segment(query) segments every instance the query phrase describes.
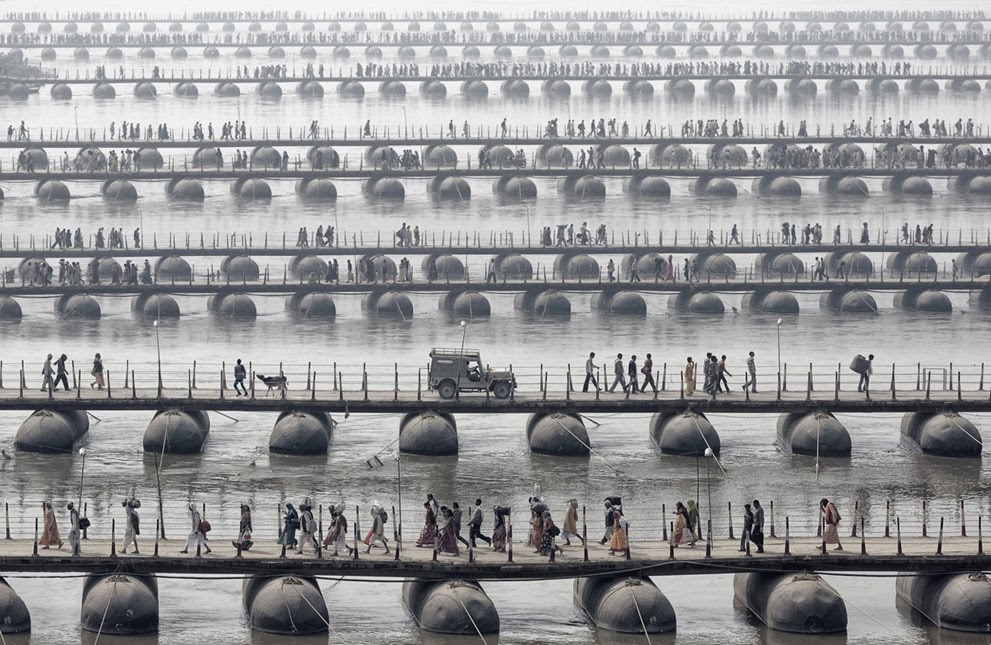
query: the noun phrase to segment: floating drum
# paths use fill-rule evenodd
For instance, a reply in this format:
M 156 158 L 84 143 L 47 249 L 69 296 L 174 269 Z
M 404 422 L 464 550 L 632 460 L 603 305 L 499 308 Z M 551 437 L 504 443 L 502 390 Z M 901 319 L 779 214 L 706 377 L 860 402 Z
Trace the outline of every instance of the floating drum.
M 326 293 L 314 292 L 309 293 L 301 293 L 295 294 L 287 299 L 287 308 L 305 318 L 321 317 L 323 318 L 336 316 L 336 305 L 331 295 Z
M 944 457 L 971 458 L 980 457 L 982 450 L 982 440 L 981 433 L 972 422 L 952 411 L 945 411 L 937 414 L 927 413 L 909 413 L 904 416 L 901 423 L 901 433 L 903 437 L 921 450 L 925 454 Z
M 155 50 L 151 47 L 142 47 L 138 52 L 138 58 L 145 59 L 151 59 L 155 58 L 156 54 Z
M 72 96 L 72 90 L 67 84 L 59 83 L 52 86 L 51 91 L 51 98 L 54 100 L 71 100 Z
M 236 181 L 232 186 L 233 192 L 241 199 L 253 201 L 266 201 L 271 200 L 272 196 L 271 188 L 265 180 L 260 178 L 244 178 Z
M 555 257 L 554 268 L 556 275 L 564 279 L 571 280 L 598 280 L 601 274 L 599 265 L 593 257 L 585 254 L 571 255 L 566 255 Z
M 21 424 L 16 433 L 14 441 L 15 448 L 26 452 L 49 453 L 72 452 L 75 443 L 87 433 L 89 428 L 89 419 L 87 413 L 81 410 L 36 410 Z
M 30 613 L 25 603 L 6 581 L 0 576 L 0 634 L 13 634 L 30 632 L 31 626 Z
M 534 273 L 533 266 L 529 259 L 519 254 L 499 255 L 493 262 L 493 269 L 499 281 L 521 281 L 532 280 Z
M 208 299 L 208 310 L 224 317 L 237 318 L 255 318 L 257 314 L 256 306 L 249 296 L 241 293 L 219 293 L 212 296 Z
M 668 301 L 668 307 L 675 310 L 689 313 L 711 315 L 723 315 L 725 312 L 725 306 L 718 296 L 714 293 L 702 291 L 694 293 L 684 292 L 671 296 Z
M 447 50 L 444 46 L 440 45 L 436 45 L 431 47 L 429 51 L 429 56 L 433 58 L 447 58 L 448 54 Z
M 210 59 L 219 58 L 220 54 L 218 48 L 214 46 L 206 46 L 203 51 L 203 58 Z
M 791 293 L 784 291 L 759 291 L 744 295 L 741 304 L 743 308 L 766 313 L 782 315 L 797 315 L 800 311 L 800 307 L 796 297 Z
M 363 308 L 373 314 L 384 316 L 396 316 L 405 319 L 412 317 L 413 313 L 413 305 L 409 298 L 405 293 L 397 292 L 386 292 L 382 293 L 372 293 L 363 300 Z
M 314 199 L 331 201 L 336 200 L 338 194 L 335 184 L 330 179 L 320 178 L 315 178 L 311 179 L 302 179 L 297 182 L 296 187 L 296 193 L 308 199 Z
M 650 422 L 650 436 L 653 444 L 664 454 L 680 456 L 703 456 L 707 447 L 716 455 L 720 453 L 721 443 L 718 434 L 704 414 L 690 411 L 682 413 L 658 413 L 653 415 Z
M 315 578 L 300 576 L 282 576 L 272 577 L 265 575 L 246 577 L 242 585 L 244 606 L 252 629 L 263 633 L 287 635 L 327 634 L 330 623 L 326 602 Z
M 777 420 L 778 443 L 795 454 L 828 457 L 848 457 L 851 452 L 851 440 L 848 430 L 836 418 L 826 411 L 818 411 L 810 413 L 798 413 L 782 414 Z
M 440 309 L 447 311 L 457 316 L 474 319 L 476 318 L 487 317 L 491 315 L 491 308 L 489 302 L 483 294 L 476 292 L 452 292 L 442 296 L 439 301 Z
M 188 53 L 185 47 L 177 46 L 173 47 L 170 53 L 172 58 L 176 60 L 184 60 L 188 58 Z
M 488 95 L 488 87 L 483 81 L 477 80 L 469 80 L 462 83 L 461 88 L 461 93 L 467 97 L 473 99 L 485 99 Z
M 230 98 L 239 97 L 241 93 L 238 85 L 232 82 L 221 82 L 216 85 L 214 91 L 215 96 L 223 98 Z
M 84 583 L 80 623 L 84 631 L 115 636 L 130 636 L 157 632 L 159 623 L 158 585 L 155 576 L 126 574 L 88 574 Z
M 549 414 L 538 413 L 530 416 L 526 427 L 527 439 L 532 452 L 562 456 L 587 456 L 590 451 L 590 445 L 588 433 L 580 416 L 557 412 Z
M 169 197 L 174 200 L 179 201 L 202 202 L 204 198 L 204 190 L 202 185 L 198 180 L 188 179 L 182 179 L 169 182 L 166 186 L 166 192 Z
M 865 291 L 857 290 L 834 290 L 820 295 L 820 307 L 843 313 L 861 313 L 878 314 L 878 309 L 876 302 L 871 294 Z
M 173 93 L 176 96 L 182 98 L 194 98 L 198 97 L 198 88 L 194 83 L 188 82 L 182 82 L 175 86 Z
M 621 291 L 616 293 L 608 292 L 593 294 L 591 302 L 592 308 L 612 314 L 645 316 L 647 312 L 646 302 L 640 294 L 632 291 Z
M 524 99 L 529 97 L 530 90 L 528 84 L 522 80 L 517 79 L 504 81 L 501 85 L 501 93 L 506 97 L 518 99 Z
M 88 294 L 75 294 L 67 296 L 63 295 L 58 298 L 55 303 L 55 310 L 56 314 L 64 318 L 95 319 L 101 318 L 101 309 L 98 301 Z
M 145 452 L 157 454 L 192 454 L 199 453 L 209 433 L 210 423 L 208 412 L 197 410 L 187 410 L 171 409 L 158 411 L 148 425 L 143 438 L 143 448 Z
M 35 194 L 38 200 L 42 202 L 67 202 L 70 198 L 70 194 L 68 188 L 62 181 L 53 179 L 41 182 L 36 188 Z
M 443 82 L 436 80 L 421 82 L 419 89 L 420 93 L 430 98 L 437 99 L 444 98 L 447 93 L 447 87 Z M 405 87 L 403 93 L 405 96 Z
M 462 261 L 454 255 L 448 254 L 437 256 L 427 256 L 422 260 L 421 267 L 425 274 L 429 274 L 432 264 L 438 280 L 445 281 L 453 280 L 462 282 L 465 278 L 465 267 Z
M 669 45 L 660 45 L 655 50 L 655 54 L 658 58 L 667 59 L 673 59 L 677 57 L 676 51 L 674 47 Z
M 991 631 L 991 583 L 983 572 L 969 574 L 929 575 L 906 574 L 896 578 L 896 598 L 908 604 L 936 626 L 942 629 L 985 634 Z
M 473 45 L 466 45 L 462 50 L 462 57 L 466 59 L 477 59 L 481 57 L 481 53 L 478 47 Z
M 149 82 L 141 82 L 136 85 L 133 91 L 134 97 L 138 99 L 149 100 L 157 97 L 157 90 L 153 84 Z
M 235 50 L 234 55 L 235 58 L 250 58 L 252 54 L 251 49 L 245 46 L 240 46 Z
M 156 283 L 164 283 L 180 281 L 189 282 L 192 277 L 192 270 L 190 265 L 183 257 L 176 255 L 170 255 L 159 258 L 154 264 L 155 276 Z
M 288 267 L 288 271 L 295 277 L 305 279 L 309 279 L 312 275 L 321 280 L 325 277 L 328 271 L 328 264 L 322 259 L 315 255 L 307 254 L 294 256 L 290 261 Z
M 281 86 L 277 83 L 273 81 L 268 81 L 258 85 L 256 89 L 256 93 L 260 98 L 268 100 L 277 100 L 281 98 L 283 93 Z
M 87 48 L 83 47 L 79 47 L 73 50 L 73 58 L 78 61 L 84 61 L 89 60 L 89 52 Z
M 14 298 L 7 296 L 0 296 L 0 321 L 19 321 L 22 317 L 22 311 L 20 305 Z
M 383 81 L 379 87 L 379 93 L 385 97 L 396 98 L 401 98 L 406 96 L 406 87 L 401 81 Z M 443 84 L 438 84 L 443 88 L 444 88 Z
M 436 633 L 478 636 L 476 635 L 498 633 L 500 626 L 498 613 L 491 600 L 477 582 L 464 580 L 408 580 L 403 582 L 402 593 L 403 601 L 422 630 Z
M 297 85 L 297 93 L 305 98 L 320 98 L 324 96 L 324 88 L 318 81 L 303 81 Z
M 676 614 L 670 602 L 649 578 L 599 576 L 590 578 L 578 578 L 574 580 L 573 593 L 574 603 L 583 611 L 594 626 L 601 630 L 631 634 L 652 634 L 676 632 Z
M 179 318 L 181 314 L 179 306 L 173 297 L 167 294 L 157 293 L 152 293 L 148 294 L 143 294 L 132 297 L 131 304 L 132 311 L 141 315 L 158 319 L 173 318 Z
M 334 422 L 328 414 L 319 412 L 284 411 L 280 414 L 274 426 L 270 436 L 269 445 L 270 452 L 291 455 L 322 455 L 327 453 L 334 426 Z
M 428 146 L 423 154 L 423 167 L 432 169 L 453 168 L 457 165 L 458 160 L 457 153 L 450 147 L 446 145 L 441 144 Z
M 424 412 L 404 414 L 400 422 L 399 433 L 399 448 L 402 453 L 433 456 L 457 455 L 459 448 L 459 444 L 456 421 L 452 415 L 439 413 L 429 410 Z
M 404 198 L 405 194 L 404 186 L 400 180 L 390 177 L 385 177 L 369 180 L 365 185 L 365 192 L 374 198 L 379 199 L 391 199 L 400 200 Z
M 734 577 L 734 597 L 770 629 L 801 634 L 821 634 L 843 632 L 847 627 L 847 614 L 844 602 L 837 592 L 816 573 L 793 574 L 755 572 L 751 573 L 737 573 Z

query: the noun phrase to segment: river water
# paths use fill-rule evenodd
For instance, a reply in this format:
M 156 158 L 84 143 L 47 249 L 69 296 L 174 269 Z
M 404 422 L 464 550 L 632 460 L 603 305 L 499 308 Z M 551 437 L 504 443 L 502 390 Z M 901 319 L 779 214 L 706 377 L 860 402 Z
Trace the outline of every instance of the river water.
M 966 500 L 970 522 L 991 507 L 987 469 L 982 460 L 956 461 L 926 457 L 899 442 L 898 416 L 840 415 L 854 439 L 851 458 L 822 460 L 789 455 L 775 447 L 774 416 L 712 415 L 723 442 L 722 468 L 660 454 L 650 446 L 647 416 L 600 416 L 589 430 L 595 454 L 587 459 L 554 459 L 529 454 L 522 416 L 459 417 L 461 452 L 455 459 L 402 458 L 402 488 L 394 452 L 398 417 L 358 415 L 340 419 L 328 457 L 296 459 L 268 455 L 267 439 L 275 414 L 236 414 L 237 422 L 213 414 L 210 437 L 201 456 L 166 458 L 162 470 L 168 534 L 174 541 L 184 532 L 187 501 L 205 502 L 218 538 L 232 534 L 242 500 L 254 507 L 257 540 L 274 540 L 276 504 L 312 496 L 321 503 L 397 505 L 400 489 L 407 542 L 418 531 L 420 501 L 431 491 L 443 502 L 483 500 L 522 508 L 535 482 L 556 511 L 573 495 L 589 507 L 590 533 L 599 529 L 599 502 L 605 494 L 621 494 L 636 531 L 659 538 L 661 505 L 701 495 L 719 533 L 726 533 L 726 503 L 774 499 L 779 521 L 787 513 L 796 531 L 814 531 L 815 505 L 822 496 L 834 498 L 847 518 L 856 500 L 876 536 L 889 498 L 907 530 L 918 533 L 922 500 L 955 527 L 958 499 Z M 637 201 L 624 196 L 619 182 L 608 182 L 605 202 L 574 202 L 556 193 L 552 182 L 538 182 L 539 198 L 526 206 L 496 200 L 485 181 L 474 181 L 472 201 L 454 204 L 431 201 L 421 182 L 409 181 L 404 204 L 371 203 L 355 185 L 341 182 L 337 204 L 307 204 L 294 196 L 289 182 L 274 182 L 271 204 L 241 203 L 221 183 L 209 184 L 203 205 L 171 204 L 159 184 L 140 184 L 137 206 L 105 206 L 94 183 L 72 183 L 73 199 L 67 207 L 38 206 L 25 183 L 6 187 L 0 214 L 3 235 L 49 234 L 56 226 L 144 228 L 145 236 L 240 230 L 259 238 L 333 223 L 343 232 L 388 235 L 406 221 L 426 231 L 521 231 L 562 223 L 605 223 L 614 231 L 640 230 L 685 236 L 707 229 L 777 230 L 783 220 L 856 230 L 864 220 L 893 237 L 899 222 L 932 223 L 938 231 L 985 229 L 986 203 L 959 198 L 938 185 L 932 200 L 893 200 L 874 183 L 868 200 L 837 200 L 821 196 L 810 181 L 800 202 L 763 201 L 745 189 L 735 201 L 700 201 L 675 181 L 670 202 Z M 413 91 L 401 102 L 369 94 L 361 101 L 343 101 L 331 91 L 321 100 L 303 100 L 288 91 L 278 103 L 258 101 L 249 91 L 238 99 L 216 99 L 206 90 L 193 102 L 162 92 L 155 102 L 138 102 L 122 90 L 114 102 L 95 102 L 82 87 L 72 102 L 54 103 L 44 92 L 23 104 L 3 104 L 4 120 L 57 127 L 103 128 L 111 121 L 167 122 L 174 127 L 244 118 L 249 124 L 300 128 L 316 118 L 324 125 L 355 128 L 366 119 L 390 125 L 459 122 L 539 124 L 551 118 L 604 118 L 677 124 L 689 118 L 742 118 L 749 123 L 833 123 L 881 118 L 991 121 L 988 101 L 954 95 L 835 98 L 823 92 L 812 102 L 737 98 L 716 104 L 699 91 L 692 102 L 671 102 L 660 91 L 649 101 L 635 101 L 618 91 L 605 103 L 575 94 L 566 105 L 534 94 L 527 102 L 506 102 L 493 91 L 485 103 L 469 103 L 453 92 L 442 102 L 427 102 Z M 284 369 L 298 383 L 307 362 L 326 375 L 335 361 L 351 380 L 364 361 L 385 387 L 394 362 L 411 375 L 433 346 L 457 346 L 461 341 L 460 321 L 438 311 L 434 296 L 413 296 L 416 313 L 410 321 L 373 319 L 361 312 L 359 298 L 337 297 L 338 315 L 333 321 L 299 320 L 284 311 L 282 298 L 256 298 L 260 315 L 252 322 L 218 320 L 206 313 L 205 298 L 179 297 L 184 316 L 158 329 L 167 379 L 183 383 L 188 365 L 197 359 L 201 388 L 214 381 L 221 362 L 241 357 L 258 371 Z M 556 373 L 556 387 L 567 364 L 580 366 L 589 350 L 600 356 L 650 352 L 674 374 L 687 354 L 726 353 L 738 388 L 746 351 L 756 351 L 761 374 L 771 378 L 776 362 L 775 318 L 745 312 L 714 319 L 673 315 L 662 296 L 647 296 L 648 317 L 631 320 L 594 313 L 586 296 L 572 295 L 573 313 L 568 320 L 535 318 L 513 310 L 511 296 L 494 295 L 491 319 L 469 322 L 465 339 L 494 365 L 513 364 L 531 388 L 539 365 Z M 475 642 L 422 634 L 401 605 L 399 582 L 321 581 L 333 626 L 326 639 L 267 637 L 248 630 L 237 579 L 162 579 L 160 635 L 116 641 L 139 643 Z M 967 307 L 966 295 L 953 295 L 954 315 L 930 316 L 893 310 L 890 295 L 880 293 L 877 317 L 839 316 L 818 310 L 816 296 L 799 296 L 803 313 L 781 325 L 782 360 L 793 365 L 846 363 L 854 353 L 875 353 L 883 380 L 892 362 L 909 382 L 917 364 L 979 370 L 989 317 Z M 126 299 L 102 298 L 98 323 L 55 319 L 49 299 L 22 299 L 26 318 L 19 324 L 0 326 L 4 385 L 11 387 L 20 360 L 36 375 L 46 352 L 65 352 L 83 368 L 93 352 L 101 351 L 112 374 L 128 360 L 142 383 L 155 378 L 156 332 L 150 321 L 131 315 Z M 120 515 L 120 499 L 133 492 L 143 499 L 146 541 L 154 521 L 155 460 L 140 451 L 148 413 L 103 413 L 79 447 L 87 447 L 83 496 L 97 527 Z M 580 643 L 647 642 L 589 629 L 572 602 L 570 581 L 483 584 L 501 614 L 502 632 L 488 643 Z M 733 607 L 731 576 L 655 578 L 678 612 L 678 635 L 650 642 L 704 643 L 809 642 L 762 629 Z M 11 503 L 14 534 L 28 537 L 40 500 L 61 504 L 78 496 L 82 457 L 21 454 L 9 445 L 24 414 L 0 414 L 0 442 L 12 458 L 0 461 L 0 500 Z M 895 602 L 893 577 L 825 576 L 848 603 L 849 633 L 823 642 L 988 643 L 988 636 L 948 636 L 919 625 Z M 7 637 L 7 643 L 92 643 L 78 628 L 80 578 L 8 577 L 31 609 L 35 631 L 29 638 Z M 364 463 L 378 453 L 385 465 L 370 469 Z M 727 295 L 727 305 L 739 308 L 738 295 Z M 59 59 L 61 68 L 86 67 Z M 987 417 L 971 418 L 984 431 Z M 148 65 L 129 57 L 124 66 Z

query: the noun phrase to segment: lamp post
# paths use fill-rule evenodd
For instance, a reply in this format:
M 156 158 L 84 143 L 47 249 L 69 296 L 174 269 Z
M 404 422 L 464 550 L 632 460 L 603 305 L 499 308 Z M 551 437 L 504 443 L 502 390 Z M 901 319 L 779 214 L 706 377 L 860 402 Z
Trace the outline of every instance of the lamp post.
M 157 356 L 157 375 L 158 381 L 157 390 L 159 399 L 162 395 L 162 371 L 161 360 L 160 337 L 159 331 L 160 321 L 156 319 L 153 323 L 154 330 L 155 328 Z
M 459 366 L 456 379 L 456 391 L 455 398 L 459 398 L 460 392 L 460 380 L 462 371 L 466 368 L 463 357 L 467 326 L 466 320 L 459 321 L 462 329 L 462 338 L 459 356 Z
M 781 378 L 782 373 L 781 352 L 781 336 L 780 332 L 782 321 L 779 317 L 776 322 L 777 353 L 777 370 L 778 392 L 780 396 L 782 383 Z
M 707 491 L 707 502 L 708 506 L 707 510 L 708 514 L 707 529 L 707 539 L 711 538 L 711 510 L 712 506 L 711 501 L 711 493 L 710 472 L 709 465 L 710 459 L 714 454 L 711 448 L 707 447 L 704 452 L 706 459 L 706 469 Z
M 84 480 L 85 467 L 85 463 L 87 452 L 85 448 L 80 448 L 79 453 L 82 459 L 81 465 L 81 469 L 79 491 L 79 495 L 78 508 L 80 513 L 82 513 L 83 486 Z
M 527 244 L 532 247 L 532 238 L 530 220 L 530 211 L 528 206 L 524 205 L 527 223 Z

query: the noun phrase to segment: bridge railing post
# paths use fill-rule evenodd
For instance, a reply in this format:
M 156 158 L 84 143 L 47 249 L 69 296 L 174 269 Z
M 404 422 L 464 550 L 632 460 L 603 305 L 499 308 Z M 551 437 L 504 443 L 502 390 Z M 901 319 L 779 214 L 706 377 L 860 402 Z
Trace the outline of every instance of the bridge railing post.
M 867 555 L 866 540 L 865 531 L 864 527 L 865 521 L 862 514 L 859 519 L 860 519 L 860 527 L 861 549 L 861 555 Z M 854 521 L 856 522 L 856 518 Z
M 583 504 L 582 511 L 582 532 L 583 554 L 583 562 L 589 562 L 588 549 L 586 515 L 586 508 Z
M 891 538 L 890 530 L 891 506 L 891 500 L 887 498 L 886 502 L 885 519 L 885 525 L 884 538 Z
M 856 518 L 858 517 L 859 509 L 859 500 L 855 500 L 854 506 L 854 510 L 853 514 L 854 520 L 851 524 L 852 524 L 851 534 L 851 538 L 857 538 L 857 523 Z
M 360 517 L 358 504 L 355 507 L 354 537 L 353 560 L 359 560 L 359 549 L 358 545 L 360 538 Z
M 896 525 L 897 551 L 897 556 L 902 556 L 903 552 L 901 536 L 900 527 L 900 517 L 895 517 Z
M 733 527 L 732 514 L 732 501 L 727 502 L 728 510 L 728 522 L 729 540 L 734 540 L 735 539 Z
M 940 524 L 936 554 L 935 555 L 939 556 L 943 555 L 942 551 L 943 541 L 944 519 L 942 516 L 940 519 Z
M 666 504 L 662 504 L 662 540 L 667 541 L 668 539 L 668 524 L 666 518 Z
M 160 526 L 160 518 L 156 518 L 156 523 L 155 536 L 153 556 L 158 558 L 159 552 L 159 548 Z
M 922 525 L 922 537 L 927 537 L 927 501 L 923 498 L 922 505 L 922 513 L 921 517 Z
M 980 514 L 978 517 L 978 555 L 983 555 L 984 552 L 983 545 L 982 516 Z
M 712 524 L 711 520 L 707 520 L 706 535 L 706 546 L 705 559 L 711 559 L 712 555 L 713 540 L 712 537 Z
M 509 563 L 513 563 L 513 532 L 512 527 L 511 514 L 507 514 L 505 520 L 507 524 L 507 543 L 508 547 L 507 549 L 508 553 L 507 560 Z
M 38 546 L 39 537 L 38 539 L 39 525 L 38 517 L 34 517 L 34 531 L 33 550 L 32 557 L 38 557 Z
M 784 551 L 784 555 L 790 555 L 790 518 L 786 514 L 785 521 L 785 534 Z
M 769 534 L 772 539 L 776 538 L 775 529 L 775 520 L 774 501 L 770 499 L 770 532 Z
M 966 523 L 965 514 L 965 503 L 962 498 L 960 501 L 960 519 L 961 537 L 967 537 Z

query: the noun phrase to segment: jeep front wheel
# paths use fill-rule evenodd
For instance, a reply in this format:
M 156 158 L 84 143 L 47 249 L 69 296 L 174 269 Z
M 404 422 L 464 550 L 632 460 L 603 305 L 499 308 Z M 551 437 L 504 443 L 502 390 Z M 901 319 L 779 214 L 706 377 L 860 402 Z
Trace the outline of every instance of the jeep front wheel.
M 453 380 L 444 380 L 439 384 L 437 390 L 442 399 L 452 399 L 456 396 L 457 390 L 457 386 Z
M 509 397 L 511 393 L 512 389 L 509 383 L 504 381 L 501 381 L 493 385 L 493 392 L 494 396 L 498 399 L 505 399 Z

